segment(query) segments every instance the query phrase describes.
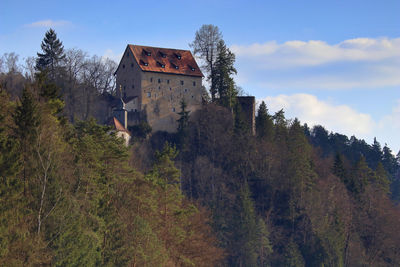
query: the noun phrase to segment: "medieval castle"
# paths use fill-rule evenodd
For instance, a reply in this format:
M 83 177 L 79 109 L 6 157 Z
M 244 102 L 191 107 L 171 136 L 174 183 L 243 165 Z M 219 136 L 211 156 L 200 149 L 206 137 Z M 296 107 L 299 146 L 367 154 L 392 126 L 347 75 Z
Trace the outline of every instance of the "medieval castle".
M 161 131 L 174 132 L 177 128 L 177 119 L 179 118 L 180 104 L 183 98 L 186 103 L 188 111 L 192 112 L 200 108 L 202 103 L 202 78 L 204 77 L 193 56 L 190 51 L 166 48 L 132 45 L 127 45 L 124 53 L 115 74 L 116 75 L 117 93 L 118 102 L 113 109 L 113 115 L 123 125 L 125 129 L 129 126 L 136 125 L 141 121 L 145 121 L 151 126 L 153 131 Z M 254 119 L 255 101 L 254 97 L 240 97 L 239 102 L 242 106 L 251 127 L 254 131 Z

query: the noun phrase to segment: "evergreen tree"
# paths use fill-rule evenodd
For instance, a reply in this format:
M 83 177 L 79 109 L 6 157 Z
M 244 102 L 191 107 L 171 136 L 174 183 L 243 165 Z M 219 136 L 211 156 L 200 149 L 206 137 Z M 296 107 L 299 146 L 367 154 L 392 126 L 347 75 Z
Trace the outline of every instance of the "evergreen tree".
M 380 143 L 374 137 L 374 141 L 372 147 L 371 155 L 369 161 L 369 166 L 374 169 L 376 168 L 378 164 L 382 159 L 382 149 Z
M 272 140 L 273 134 L 273 124 L 272 117 L 268 114 L 268 110 L 264 101 L 263 100 L 259 107 L 256 118 L 256 128 L 257 136 L 268 140 Z
M 257 236 L 258 256 L 258 262 L 257 266 L 269 266 L 270 261 L 269 257 L 270 255 L 273 251 L 271 243 L 269 239 L 269 232 L 265 223 L 260 217 L 257 222 Z
M 189 115 L 190 111 L 187 110 L 187 105 L 183 97 L 180 103 L 181 107 L 181 111 L 177 114 L 181 117 L 177 120 L 178 124 L 178 131 L 177 133 L 179 149 L 183 150 L 186 140 L 188 136 L 188 131 Z
M 39 71 L 45 71 L 49 72 L 51 80 L 54 80 L 56 76 L 56 69 L 60 66 L 61 62 L 65 57 L 64 48 L 61 41 L 57 37 L 57 35 L 53 29 L 49 29 L 51 30 L 47 31 L 41 45 L 42 53 L 37 53 L 38 57 L 36 63 L 36 69 Z
M 341 154 L 337 153 L 335 157 L 333 168 L 333 174 L 335 175 L 343 181 L 341 182 L 345 182 L 347 176 L 346 171 L 344 167 L 343 158 Z
M 28 176 L 27 170 L 28 169 L 28 162 L 29 158 L 32 153 L 32 145 L 35 141 L 37 137 L 37 129 L 40 123 L 40 117 L 37 104 L 30 89 L 26 88 L 23 89 L 21 101 L 17 106 L 15 112 L 13 116 L 15 126 L 14 131 L 14 135 L 15 135 L 20 147 L 23 161 L 23 171 L 24 193 L 26 190 L 26 180 Z
M 238 194 L 235 205 L 236 209 L 233 222 L 234 226 L 233 232 L 234 243 L 232 248 L 235 255 L 232 264 L 234 266 L 257 266 L 257 261 L 259 249 L 257 226 L 257 222 L 253 202 L 250 195 L 251 194 L 247 183 L 245 184 Z
M 390 190 L 390 182 L 388 178 L 388 174 L 383 165 L 381 162 L 379 162 L 375 171 L 375 179 L 372 181 L 377 188 L 386 194 L 389 194 Z
M 349 178 L 345 183 L 348 190 L 357 198 L 363 193 L 366 187 L 373 178 L 374 174 L 372 170 L 367 166 L 366 160 L 364 156 L 361 156 L 360 159 L 355 165 Z
M 274 141 L 278 142 L 279 143 L 283 143 L 286 141 L 287 135 L 287 122 L 283 109 L 282 109 L 278 111 L 273 115 L 274 127 L 275 131 L 274 136 Z
M 220 98 L 221 105 L 231 109 L 232 110 L 236 102 L 237 93 L 234 81 L 232 75 L 237 73 L 236 69 L 234 68 L 235 56 L 226 46 L 223 40 L 220 40 L 217 47 L 217 57 L 215 65 L 215 69 L 212 78 L 212 82 L 215 86 Z
M 391 149 L 385 144 L 385 145 L 383 149 L 382 163 L 386 171 L 389 173 L 391 179 L 394 176 L 398 167 L 395 156 L 392 153 Z

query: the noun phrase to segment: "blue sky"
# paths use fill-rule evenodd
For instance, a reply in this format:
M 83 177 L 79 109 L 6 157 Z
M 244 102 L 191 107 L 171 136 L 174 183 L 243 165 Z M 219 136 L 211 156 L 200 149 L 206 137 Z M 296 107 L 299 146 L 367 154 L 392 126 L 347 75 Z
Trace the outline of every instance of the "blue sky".
M 21 59 L 34 55 L 39 51 L 42 38 L 49 27 L 53 27 L 66 48 L 79 48 L 92 54 L 109 57 L 118 60 L 127 43 L 188 49 L 188 43 L 193 40 L 195 32 L 203 24 L 213 24 L 219 27 L 226 42 L 236 54 L 237 83 L 259 100 L 266 100 L 271 112 L 284 108 L 288 117 L 297 117 L 302 121 L 311 124 L 321 124 L 330 130 L 363 138 L 370 144 L 375 136 L 382 144 L 386 143 L 397 153 L 400 148 L 400 37 L 400 0 L 371 1 L 367 0 L 359 1 L 299 1 L 295 0 L 267 1 L 164 1 L 157 2 L 135 1 L 18 1 L 0 0 L 0 55 L 11 51 L 19 54 Z

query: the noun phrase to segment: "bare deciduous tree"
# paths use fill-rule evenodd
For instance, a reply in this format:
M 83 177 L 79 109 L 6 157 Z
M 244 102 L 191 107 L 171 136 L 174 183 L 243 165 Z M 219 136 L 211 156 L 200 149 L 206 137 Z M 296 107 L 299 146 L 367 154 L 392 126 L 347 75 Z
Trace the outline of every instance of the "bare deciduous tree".
M 25 78 L 33 82 L 35 77 L 35 69 L 36 61 L 35 57 L 27 57 L 25 60 L 25 64 L 23 67 L 25 70 Z
M 18 65 L 19 55 L 18 55 L 13 52 L 9 53 L 5 53 L 3 56 L 3 60 L 6 67 L 6 72 L 9 73 L 14 73 L 19 72 L 19 68 L 20 69 Z
M 203 69 L 207 74 L 207 79 L 211 81 L 211 86 L 210 90 L 212 99 L 214 101 L 216 92 L 212 79 L 214 71 L 214 66 L 217 56 L 217 46 L 220 40 L 222 40 L 222 34 L 217 26 L 209 24 L 208 25 L 204 25 L 196 32 L 195 36 L 195 40 L 189 45 L 193 50 L 193 54 L 200 57 L 200 59 L 204 61 Z

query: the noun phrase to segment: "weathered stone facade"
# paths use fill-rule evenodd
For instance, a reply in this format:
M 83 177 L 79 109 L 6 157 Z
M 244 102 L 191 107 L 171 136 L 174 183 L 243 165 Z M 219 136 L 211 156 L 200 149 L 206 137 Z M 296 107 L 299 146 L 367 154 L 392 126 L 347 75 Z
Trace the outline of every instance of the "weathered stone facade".
M 187 110 L 194 111 L 200 108 L 202 100 L 202 74 L 190 52 L 185 50 L 165 49 L 161 48 L 145 47 L 128 45 L 122 58 L 116 73 L 116 79 L 119 97 L 129 100 L 125 101 L 128 114 L 128 125 L 134 125 L 140 120 L 146 120 L 154 131 L 165 131 L 172 132 L 176 131 L 177 125 L 178 113 L 180 110 L 180 102 L 184 99 L 187 105 Z

